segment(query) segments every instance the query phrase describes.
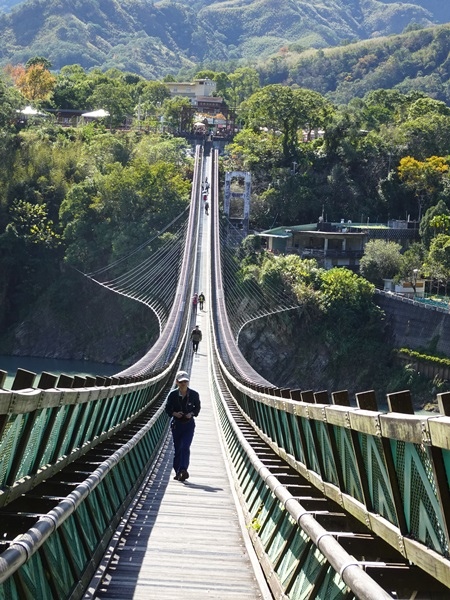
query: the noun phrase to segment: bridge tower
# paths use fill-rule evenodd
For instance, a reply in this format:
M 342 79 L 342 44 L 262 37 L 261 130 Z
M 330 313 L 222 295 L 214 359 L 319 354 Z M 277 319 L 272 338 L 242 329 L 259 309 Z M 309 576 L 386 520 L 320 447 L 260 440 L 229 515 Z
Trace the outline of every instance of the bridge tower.
M 249 233 L 249 218 L 251 190 L 251 172 L 234 171 L 232 172 L 226 172 L 225 177 L 224 202 L 224 212 L 233 226 L 235 235 L 230 236 L 236 243 L 240 243 Z

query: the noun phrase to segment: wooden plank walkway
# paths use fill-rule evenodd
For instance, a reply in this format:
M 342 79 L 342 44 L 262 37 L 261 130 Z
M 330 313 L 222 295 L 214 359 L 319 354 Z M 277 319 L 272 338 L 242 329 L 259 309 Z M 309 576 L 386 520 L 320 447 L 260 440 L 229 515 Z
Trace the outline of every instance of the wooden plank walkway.
M 199 290 L 206 294 L 205 310 L 198 312 L 197 321 L 204 335 L 197 354 L 193 358 L 190 387 L 199 391 L 202 407 L 196 422 L 196 430 L 191 450 L 190 478 L 184 482 L 173 480 L 172 459 L 172 444 L 170 435 L 156 471 L 152 475 L 122 534 L 113 554 L 108 571 L 96 593 L 84 597 L 106 600 L 151 600 L 201 600 L 205 599 L 236 600 L 268 600 L 272 598 L 253 552 L 248 536 L 239 514 L 209 390 L 208 350 L 209 340 L 207 324 L 209 289 L 209 217 L 202 214 Z

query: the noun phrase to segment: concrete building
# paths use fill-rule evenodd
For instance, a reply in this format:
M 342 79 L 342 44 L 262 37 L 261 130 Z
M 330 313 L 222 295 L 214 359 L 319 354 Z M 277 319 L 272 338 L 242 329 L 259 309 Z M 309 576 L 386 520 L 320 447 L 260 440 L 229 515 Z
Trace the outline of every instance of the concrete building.
M 320 221 L 317 223 L 278 228 L 267 230 L 257 234 L 264 239 L 268 250 L 281 254 L 292 253 L 298 254 L 303 258 L 315 258 L 319 265 L 327 269 L 334 267 L 346 267 L 358 272 L 360 260 L 364 253 L 365 244 L 371 239 L 381 239 L 398 242 L 407 247 L 409 243 L 418 239 L 418 228 L 400 227 L 391 227 L 381 224 L 354 223 L 342 220 L 338 224 Z
M 197 105 L 199 97 L 200 98 L 204 99 L 213 97 L 213 95 L 216 91 L 216 82 L 206 78 L 207 79 L 197 79 L 191 82 L 165 82 L 165 85 L 168 87 L 172 97 L 179 96 L 185 97 L 190 99 L 193 105 Z

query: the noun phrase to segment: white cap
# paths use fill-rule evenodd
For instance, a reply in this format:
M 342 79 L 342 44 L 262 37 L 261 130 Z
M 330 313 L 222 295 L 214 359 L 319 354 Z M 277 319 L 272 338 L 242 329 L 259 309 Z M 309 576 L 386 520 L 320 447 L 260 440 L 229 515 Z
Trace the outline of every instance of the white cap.
M 176 382 L 189 381 L 189 378 L 190 380 L 188 373 L 184 371 L 179 371 L 176 376 Z

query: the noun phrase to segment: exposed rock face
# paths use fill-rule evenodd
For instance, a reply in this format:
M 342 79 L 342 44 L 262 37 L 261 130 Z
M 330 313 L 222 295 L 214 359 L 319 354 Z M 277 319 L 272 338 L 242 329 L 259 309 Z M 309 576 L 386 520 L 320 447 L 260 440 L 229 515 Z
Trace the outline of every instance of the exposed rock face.
M 414 405 L 418 409 L 426 405 L 435 406 L 437 392 L 445 389 L 437 390 L 433 381 L 423 382 L 405 379 L 405 372 L 401 365 L 394 360 L 392 350 L 396 348 L 405 347 L 412 349 L 428 349 L 431 354 L 437 352 L 450 357 L 450 313 L 432 310 L 393 298 L 377 296 L 377 302 L 385 312 L 386 317 L 381 326 L 379 340 L 359 336 L 356 331 L 344 336 L 340 345 L 335 332 L 330 338 L 322 329 L 303 323 L 301 317 L 292 313 L 289 320 L 276 315 L 254 321 L 242 330 L 239 340 L 239 346 L 244 356 L 257 372 L 277 386 L 316 391 L 323 390 L 334 391 L 347 390 L 352 402 L 355 393 L 374 389 L 377 394 L 379 407 L 386 406 L 386 393 L 403 389 L 412 389 Z
M 56 298 L 50 294 L 44 296 L 33 306 L 27 318 L 14 325 L 0 336 L 0 354 L 20 356 L 82 360 L 115 364 L 130 365 L 142 356 L 153 344 L 158 334 L 157 322 L 152 311 L 140 303 L 120 296 L 102 288 L 89 281 L 85 280 L 70 297 L 62 297 Z

